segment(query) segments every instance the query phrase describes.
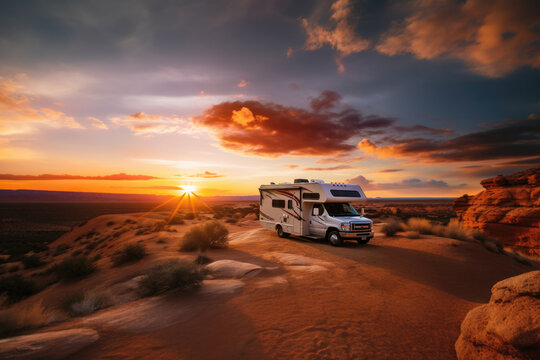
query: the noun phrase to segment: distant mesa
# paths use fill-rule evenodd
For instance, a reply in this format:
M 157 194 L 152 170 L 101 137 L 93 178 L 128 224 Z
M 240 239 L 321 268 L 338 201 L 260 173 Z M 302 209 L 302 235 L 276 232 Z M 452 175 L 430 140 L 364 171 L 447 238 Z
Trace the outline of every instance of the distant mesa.
M 488 235 L 500 241 L 505 245 L 530 255 L 540 256 L 540 167 L 529 169 L 506 176 L 499 176 L 483 180 L 480 184 L 486 189 L 475 196 L 465 195 L 452 202 L 454 209 L 460 220 L 470 227 L 481 229 Z

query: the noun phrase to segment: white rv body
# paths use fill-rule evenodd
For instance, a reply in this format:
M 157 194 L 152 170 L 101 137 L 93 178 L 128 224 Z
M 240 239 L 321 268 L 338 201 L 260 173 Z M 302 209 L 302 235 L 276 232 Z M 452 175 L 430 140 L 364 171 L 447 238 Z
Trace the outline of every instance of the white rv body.
M 277 230 L 280 236 L 286 236 L 290 234 L 314 238 L 328 238 L 333 245 L 337 245 L 346 239 L 356 240 L 361 243 L 367 243 L 373 236 L 373 221 L 359 214 L 350 206 L 348 202 L 365 200 L 366 197 L 360 186 L 351 184 L 326 183 L 321 180 L 310 180 L 298 179 L 293 183 L 285 183 L 265 185 L 260 185 L 260 224 L 264 227 L 271 230 Z

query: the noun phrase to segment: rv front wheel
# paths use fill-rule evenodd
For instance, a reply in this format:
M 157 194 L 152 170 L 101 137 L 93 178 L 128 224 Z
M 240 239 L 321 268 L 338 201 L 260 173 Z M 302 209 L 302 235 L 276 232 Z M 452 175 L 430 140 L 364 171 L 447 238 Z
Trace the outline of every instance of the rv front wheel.
M 328 231 L 327 237 L 328 243 L 329 241 L 332 246 L 340 246 L 343 244 L 343 240 L 342 240 L 340 235 L 338 231 L 334 230 L 333 230 L 329 232 Z
M 281 238 L 285 238 L 289 237 L 290 234 L 283 231 L 283 229 L 279 224 L 276 229 L 277 231 L 278 236 Z

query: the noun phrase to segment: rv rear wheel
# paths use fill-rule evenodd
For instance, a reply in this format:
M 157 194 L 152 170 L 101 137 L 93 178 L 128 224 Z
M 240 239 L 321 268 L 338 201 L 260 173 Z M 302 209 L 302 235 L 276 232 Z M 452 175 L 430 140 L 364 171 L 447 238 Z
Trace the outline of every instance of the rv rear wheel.
M 289 237 L 290 234 L 283 231 L 283 229 L 279 224 L 276 229 L 277 229 L 277 233 L 280 238 L 285 238 Z
M 336 246 L 340 246 L 343 244 L 343 240 L 342 240 L 340 235 L 338 231 L 334 230 L 331 231 L 327 233 L 327 241 L 330 242 L 331 245 Z

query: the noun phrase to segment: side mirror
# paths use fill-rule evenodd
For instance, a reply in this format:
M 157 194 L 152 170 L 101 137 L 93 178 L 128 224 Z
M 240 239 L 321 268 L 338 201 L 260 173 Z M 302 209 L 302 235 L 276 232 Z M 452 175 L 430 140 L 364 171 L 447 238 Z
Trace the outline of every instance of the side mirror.
M 363 207 L 362 206 L 360 215 L 363 216 L 365 215 L 365 211 Z
M 315 216 L 319 216 L 319 208 L 317 207 L 316 206 L 313 210 L 313 215 Z

